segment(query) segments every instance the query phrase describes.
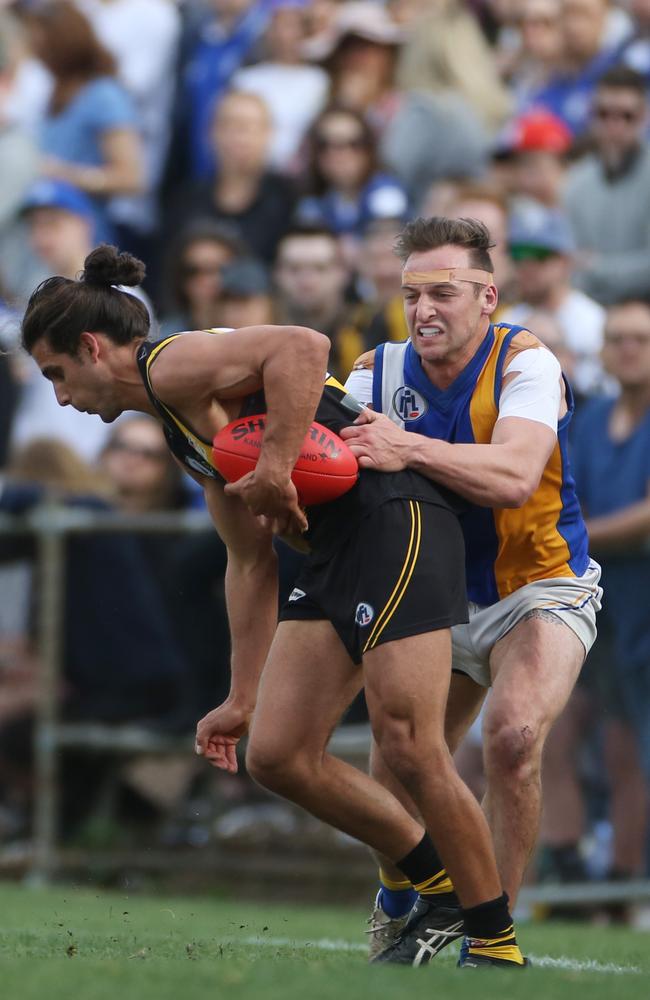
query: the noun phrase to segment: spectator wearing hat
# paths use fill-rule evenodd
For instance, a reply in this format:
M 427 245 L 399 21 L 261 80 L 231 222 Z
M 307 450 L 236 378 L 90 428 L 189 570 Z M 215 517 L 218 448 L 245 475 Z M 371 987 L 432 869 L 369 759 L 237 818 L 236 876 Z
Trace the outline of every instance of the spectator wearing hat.
M 340 5 L 328 31 L 319 38 L 311 40 L 305 51 L 312 58 L 322 63 L 331 75 L 331 102 L 363 114 L 379 138 L 379 158 L 383 165 L 402 182 L 412 203 L 417 203 L 432 182 L 443 177 L 465 178 L 478 176 L 484 171 L 489 142 L 485 128 L 469 104 L 453 90 L 435 93 L 422 90 L 400 90 L 396 75 L 397 59 L 405 37 L 404 29 L 392 21 L 386 8 L 370 0 L 354 0 Z
M 61 180 L 42 178 L 27 191 L 22 210 L 30 245 L 36 262 L 35 269 L 24 277 L 30 283 L 23 291 L 23 306 L 34 283 L 55 275 L 73 278 L 83 269 L 83 262 L 96 243 L 97 218 L 92 201 L 84 192 Z M 11 446 L 24 446 L 39 436 L 55 437 L 72 448 L 82 459 L 94 461 L 106 438 L 107 428 L 98 416 L 81 414 L 72 407 L 60 407 L 32 359 L 25 359 L 24 382 L 12 429 Z M 122 288 L 143 301 L 153 319 L 152 306 L 142 288 Z
M 575 356 L 574 373 L 575 387 L 580 394 L 592 393 L 602 387 L 603 377 L 600 361 L 605 313 L 601 306 L 583 292 L 570 286 L 574 262 L 575 246 L 568 220 L 560 211 L 531 203 L 513 212 L 508 233 L 509 252 L 514 263 L 520 299 L 517 303 L 509 307 L 502 318 L 505 322 L 522 325 L 532 310 L 543 310 L 556 319 L 562 331 L 567 349 Z
M 85 257 L 95 244 L 96 216 L 92 201 L 84 192 L 64 181 L 53 179 L 40 179 L 27 191 L 22 208 L 22 213 L 27 222 L 30 245 L 48 276 L 56 274 L 72 278 L 82 269 Z
M 457 93 L 467 102 L 487 130 L 492 133 L 501 126 L 512 112 L 512 96 L 499 74 L 492 50 L 479 24 L 473 5 L 465 0 L 427 0 L 423 2 L 406 4 L 407 12 L 404 23 L 408 34 L 399 55 L 396 80 L 402 90 L 425 90 L 436 95 L 446 91 Z M 400 4 L 394 0 L 387 5 L 394 19 L 400 15 Z
M 594 152 L 569 170 L 564 201 L 579 254 L 578 265 L 572 281 L 604 306 L 632 297 L 650 299 L 650 147 L 645 138 L 648 110 L 644 77 L 627 67 L 615 67 L 600 79 L 594 98 L 591 119 L 591 131 L 595 146 Z
M 510 159 L 509 192 L 514 198 L 532 200 L 550 208 L 556 208 L 560 206 L 567 168 L 567 158 L 573 139 L 570 129 L 562 120 L 542 107 L 526 113 L 513 121 L 502 133 L 498 141 L 496 156 Z

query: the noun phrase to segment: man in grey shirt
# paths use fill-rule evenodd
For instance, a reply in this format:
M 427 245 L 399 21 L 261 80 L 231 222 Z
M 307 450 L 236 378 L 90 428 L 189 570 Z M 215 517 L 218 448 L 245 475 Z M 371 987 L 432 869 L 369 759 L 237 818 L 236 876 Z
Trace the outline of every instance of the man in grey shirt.
M 577 268 L 572 282 L 603 305 L 610 305 L 627 298 L 650 298 L 650 147 L 644 137 L 648 110 L 644 78 L 633 70 L 620 66 L 609 70 L 600 80 L 594 97 L 591 132 L 595 143 L 595 151 L 569 170 L 565 195 L 565 208 L 570 220 L 578 251 Z

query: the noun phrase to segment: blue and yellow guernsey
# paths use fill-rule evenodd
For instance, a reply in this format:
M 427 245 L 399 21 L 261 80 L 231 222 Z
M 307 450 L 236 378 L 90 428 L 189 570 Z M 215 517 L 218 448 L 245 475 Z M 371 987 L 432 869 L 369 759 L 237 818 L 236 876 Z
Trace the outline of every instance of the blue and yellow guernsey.
M 360 470 L 358 481 L 351 490 L 330 503 L 309 507 L 309 530 L 305 536 L 315 550 L 326 553 L 341 544 L 355 528 L 359 518 L 388 500 L 406 497 L 447 508 L 455 513 L 464 507 L 464 502 L 453 493 L 411 470 L 391 473 L 381 473 L 371 470 Z M 164 403 L 155 393 L 151 380 L 151 366 L 160 353 L 181 334 L 175 334 L 157 342 L 144 341 L 138 352 L 137 363 L 147 393 L 161 420 L 168 446 L 177 459 L 189 469 L 211 479 L 224 481 L 213 462 L 212 442 L 204 438 L 191 427 L 182 415 Z M 352 424 L 362 409 L 361 405 L 333 376 L 326 374 L 323 391 L 314 419 L 335 433 Z M 242 420 L 267 411 L 263 391 L 242 398 L 239 416 Z M 224 332 L 216 329 L 205 332 L 214 333 Z
M 466 548 L 466 569 L 469 600 L 485 607 L 534 581 L 549 578 L 582 576 L 588 565 L 587 535 L 570 469 L 567 440 L 568 428 L 574 406 L 570 388 L 566 382 L 567 413 L 559 421 L 557 443 L 543 473 L 538 489 L 520 509 L 491 509 L 472 504 L 461 516 Z M 409 431 L 455 443 L 490 443 L 497 417 L 504 370 L 518 351 L 543 347 L 531 333 L 519 327 L 492 324 L 474 358 L 447 389 L 441 391 L 431 384 L 411 343 L 381 345 L 374 354 L 373 406 Z

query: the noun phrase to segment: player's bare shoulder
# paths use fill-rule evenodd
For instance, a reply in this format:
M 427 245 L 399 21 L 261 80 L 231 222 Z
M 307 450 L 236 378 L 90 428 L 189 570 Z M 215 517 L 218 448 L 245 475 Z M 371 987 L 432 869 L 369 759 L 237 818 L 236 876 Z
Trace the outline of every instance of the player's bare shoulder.
M 243 331 L 229 330 L 210 331 L 191 331 L 180 334 L 167 344 L 154 359 L 150 371 L 152 386 L 159 397 L 171 405 L 179 405 L 187 401 L 188 396 L 194 399 L 207 396 L 240 397 L 261 388 L 262 381 L 259 373 L 251 362 L 251 354 L 246 349 L 246 335 Z
M 375 350 L 373 349 L 359 356 L 355 361 L 353 365 L 353 370 L 374 370 L 375 356 Z

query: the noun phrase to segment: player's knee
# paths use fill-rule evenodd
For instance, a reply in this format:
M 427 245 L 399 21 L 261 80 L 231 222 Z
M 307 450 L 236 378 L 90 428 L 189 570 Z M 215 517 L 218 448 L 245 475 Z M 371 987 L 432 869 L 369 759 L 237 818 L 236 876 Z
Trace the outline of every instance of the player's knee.
M 517 724 L 501 723 L 486 726 L 483 732 L 485 765 L 488 774 L 495 773 L 523 777 L 529 777 L 539 771 L 541 759 L 541 735 L 538 727 L 531 723 L 521 723 Z
M 295 787 L 300 781 L 300 777 L 304 769 L 298 756 L 293 756 L 278 744 L 257 742 L 250 740 L 247 748 L 246 759 L 247 772 L 258 784 L 267 789 L 285 795 Z
M 383 760 L 388 768 L 406 788 L 413 788 L 421 783 L 423 774 L 431 775 L 444 771 L 450 759 L 448 751 L 442 739 L 432 745 L 429 739 L 425 745 L 416 730 L 411 719 L 385 714 L 379 723 L 373 726 L 373 732 Z

